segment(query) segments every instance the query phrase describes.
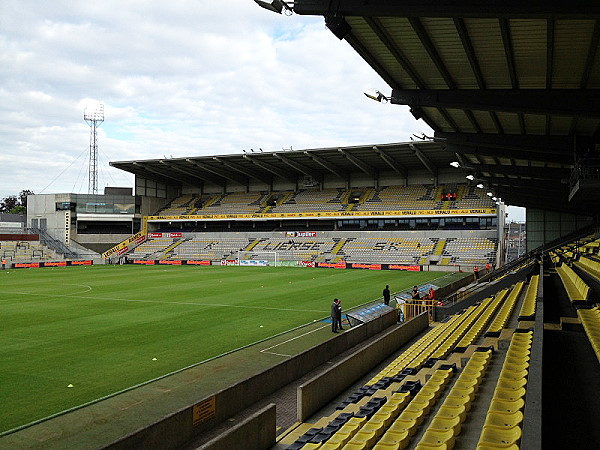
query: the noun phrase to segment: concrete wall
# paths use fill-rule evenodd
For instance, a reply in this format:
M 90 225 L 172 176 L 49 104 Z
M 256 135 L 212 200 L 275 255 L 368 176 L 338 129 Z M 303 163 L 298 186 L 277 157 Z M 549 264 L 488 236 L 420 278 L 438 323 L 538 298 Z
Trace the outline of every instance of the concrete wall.
M 263 450 L 271 448 L 275 445 L 276 437 L 276 404 L 270 404 L 226 432 L 200 447 L 199 450 Z
M 112 449 L 149 448 L 160 448 L 164 449 L 177 448 L 197 436 L 221 423 L 246 408 L 326 362 L 334 355 L 341 353 L 353 347 L 396 324 L 397 316 L 395 310 L 390 312 L 370 322 L 354 328 L 350 331 L 331 338 L 315 346 L 310 349 L 214 394 L 182 409 L 107 446 Z M 214 403 L 214 415 L 205 421 L 194 424 L 194 407 L 206 403 Z
M 528 208 L 526 212 L 527 252 L 533 250 L 542 245 L 585 227 L 592 223 L 592 218 L 585 216 L 577 216 L 572 214 Z
M 301 386 L 298 387 L 298 402 L 297 417 L 298 421 L 304 421 L 321 409 L 363 376 L 418 334 L 428 328 L 428 320 L 427 313 L 423 313 L 412 320 L 396 327 L 362 349 Z M 352 330 L 344 334 L 351 334 Z M 395 311 L 390 312 L 395 315 Z

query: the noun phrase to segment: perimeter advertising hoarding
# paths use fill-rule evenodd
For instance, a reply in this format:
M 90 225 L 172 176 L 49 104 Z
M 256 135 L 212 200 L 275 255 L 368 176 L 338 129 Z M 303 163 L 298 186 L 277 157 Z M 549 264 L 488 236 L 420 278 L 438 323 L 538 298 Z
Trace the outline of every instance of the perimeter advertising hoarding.
M 361 269 L 378 270 L 382 270 L 382 264 L 370 264 L 356 263 L 352 263 L 351 266 L 352 269 Z
M 232 260 L 225 259 L 221 260 L 221 265 L 224 266 L 230 266 L 237 265 L 237 260 Z
M 93 265 L 93 260 L 83 260 L 81 261 L 57 261 L 47 262 L 25 263 L 15 263 L 12 268 L 30 268 L 53 267 L 65 267 L 72 266 L 89 265 Z
M 265 213 L 243 214 L 218 214 L 166 216 L 148 216 L 147 221 L 192 221 L 215 220 L 240 219 L 283 219 L 324 217 L 331 218 L 357 218 L 362 217 L 366 218 L 379 217 L 403 217 L 426 216 L 479 216 L 484 215 L 489 216 L 496 215 L 497 212 L 495 208 L 477 208 L 475 209 L 451 209 L 429 210 L 407 210 L 365 211 L 321 212 L 289 213 Z
M 298 261 L 297 264 L 298 266 L 314 268 L 316 267 L 316 263 L 313 261 Z
M 395 270 L 416 271 L 421 271 L 421 266 L 417 265 L 411 265 L 391 264 L 387 264 L 387 269 L 390 270 Z
M 141 231 L 125 240 L 102 254 L 102 257 L 105 259 L 118 252 L 120 252 L 119 255 L 123 253 L 123 248 L 128 249 L 130 245 L 136 245 L 140 244 L 146 240 L 146 235 L 144 231 Z
M 346 269 L 348 265 L 344 262 L 334 263 L 318 262 L 320 263 L 317 263 L 317 267 L 331 268 L 342 269 Z
M 287 231 L 284 233 L 285 237 L 317 237 L 317 232 L 311 231 L 297 231 L 299 232 L 293 231 Z

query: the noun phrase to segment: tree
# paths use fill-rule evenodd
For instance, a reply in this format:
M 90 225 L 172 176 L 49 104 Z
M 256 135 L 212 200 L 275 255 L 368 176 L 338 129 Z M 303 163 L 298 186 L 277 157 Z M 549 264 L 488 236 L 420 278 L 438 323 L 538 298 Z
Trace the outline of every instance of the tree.
M 19 202 L 16 196 L 12 195 L 12 196 L 5 197 L 0 203 L 0 212 L 8 213 L 11 210 L 15 207 L 19 205 Z
M 34 195 L 33 191 L 29 190 L 23 190 L 17 195 L 11 195 L 4 198 L 0 201 L 0 213 L 21 214 L 25 214 L 27 211 L 27 195 Z
M 10 214 L 26 214 L 27 212 L 27 208 L 24 206 L 16 206 L 10 210 L 9 213 Z
M 27 196 L 30 195 L 34 195 L 34 192 L 30 190 L 23 190 L 19 193 L 18 198 L 19 196 L 19 206 L 21 206 L 27 208 Z

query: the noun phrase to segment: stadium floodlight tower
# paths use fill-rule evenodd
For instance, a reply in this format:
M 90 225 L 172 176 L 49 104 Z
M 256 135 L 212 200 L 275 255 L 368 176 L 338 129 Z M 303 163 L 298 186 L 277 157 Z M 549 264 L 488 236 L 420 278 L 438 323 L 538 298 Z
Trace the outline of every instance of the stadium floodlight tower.
M 98 151 L 97 128 L 104 120 L 104 108 L 103 104 L 99 104 L 97 108 L 94 111 L 88 112 L 88 108 L 84 109 L 84 120 L 90 127 L 89 173 L 88 182 L 88 194 L 98 194 Z

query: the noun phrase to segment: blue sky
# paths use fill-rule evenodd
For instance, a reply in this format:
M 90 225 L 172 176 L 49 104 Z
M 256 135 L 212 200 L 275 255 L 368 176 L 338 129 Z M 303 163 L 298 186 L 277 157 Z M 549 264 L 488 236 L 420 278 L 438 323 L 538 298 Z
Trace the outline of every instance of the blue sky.
M 83 110 L 104 104 L 106 118 L 99 131 L 99 188 L 109 185 L 132 186 L 132 176 L 108 166 L 108 161 L 153 158 L 238 153 L 244 148 L 259 148 L 269 151 L 292 147 L 296 149 L 408 141 L 411 134 L 432 131 L 421 121 L 415 121 L 405 106 L 382 105 L 368 100 L 362 93 L 368 89 L 390 90 L 383 81 L 344 41 L 340 41 L 325 28 L 322 18 L 278 15 L 260 8 L 251 0 L 229 0 L 226 4 L 212 0 L 173 0 L 169 2 L 148 2 L 140 0 L 108 0 L 101 2 L 3 0 L 0 6 L 0 198 L 29 188 L 37 193 L 68 192 L 87 192 L 87 150 L 89 146 L 89 127 L 83 120 Z

